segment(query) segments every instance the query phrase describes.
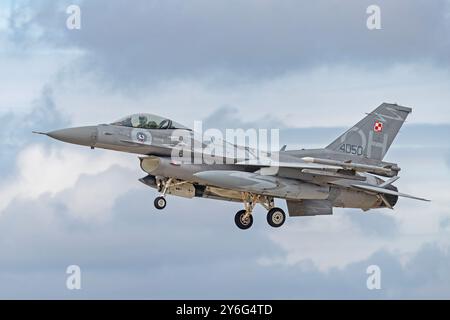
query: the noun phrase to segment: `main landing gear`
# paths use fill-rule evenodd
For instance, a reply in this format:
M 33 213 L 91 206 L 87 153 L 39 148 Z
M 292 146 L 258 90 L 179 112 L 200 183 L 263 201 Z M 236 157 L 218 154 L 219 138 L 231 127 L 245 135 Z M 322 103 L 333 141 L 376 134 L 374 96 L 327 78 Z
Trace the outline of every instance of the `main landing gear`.
M 169 178 L 166 182 L 158 181 L 158 191 L 162 192 L 161 196 L 156 197 L 154 201 L 154 205 L 156 209 L 161 210 L 165 208 L 167 203 L 166 198 L 165 200 L 165 195 L 168 189 L 171 185 L 173 180 L 172 178 Z
M 257 203 L 259 203 L 265 207 L 268 211 L 267 216 L 267 221 L 269 225 L 276 228 L 281 227 L 284 223 L 286 219 L 286 215 L 282 209 L 274 206 L 273 198 L 256 195 L 252 195 L 244 192 L 243 196 L 243 200 L 245 209 L 237 212 L 235 216 L 235 222 L 238 228 L 244 230 L 248 229 L 252 226 L 253 222 L 253 218 L 252 213 L 254 208 Z
M 283 210 L 279 208 L 275 207 L 271 209 L 270 209 L 267 214 L 267 221 L 269 225 L 276 228 L 281 227 L 284 223 L 286 219 L 286 216 Z
M 247 229 L 251 227 L 253 223 L 253 218 L 251 214 L 247 214 L 247 211 L 245 210 L 241 210 L 237 212 L 235 216 L 235 222 L 238 227 L 239 228 L 243 230 Z
M 235 223 L 237 227 L 243 230 L 249 229 L 253 223 L 253 217 L 252 213 L 254 208 L 258 203 L 268 210 L 267 215 L 267 221 L 269 225 L 275 228 L 281 227 L 284 223 L 286 219 L 286 215 L 282 209 L 274 206 L 274 201 L 272 197 L 255 195 L 246 192 L 242 192 L 242 200 L 244 204 L 244 209 L 237 212 L 235 216 Z M 165 208 L 167 203 L 165 196 L 169 188 L 185 183 L 184 181 L 179 182 L 172 178 L 165 180 L 157 180 L 157 188 L 161 195 L 155 198 L 154 205 L 156 209 L 161 210 Z

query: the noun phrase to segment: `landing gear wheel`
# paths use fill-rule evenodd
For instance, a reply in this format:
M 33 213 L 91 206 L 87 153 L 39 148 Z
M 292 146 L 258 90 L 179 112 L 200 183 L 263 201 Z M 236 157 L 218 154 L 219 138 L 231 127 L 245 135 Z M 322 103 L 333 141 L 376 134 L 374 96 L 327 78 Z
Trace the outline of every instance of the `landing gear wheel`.
M 162 196 L 158 196 L 160 197 L 155 198 L 154 203 L 155 208 L 159 209 L 160 210 L 165 208 L 166 204 L 166 199 Z
M 284 223 L 286 219 L 286 216 L 283 210 L 275 207 L 269 210 L 267 216 L 267 221 L 270 226 L 277 228 L 277 227 L 281 227 Z
M 253 223 L 253 219 L 252 215 L 249 215 L 245 218 L 244 218 L 246 214 L 246 210 L 241 210 L 237 212 L 235 216 L 235 222 L 238 228 L 242 229 L 243 230 L 247 229 L 251 227 Z

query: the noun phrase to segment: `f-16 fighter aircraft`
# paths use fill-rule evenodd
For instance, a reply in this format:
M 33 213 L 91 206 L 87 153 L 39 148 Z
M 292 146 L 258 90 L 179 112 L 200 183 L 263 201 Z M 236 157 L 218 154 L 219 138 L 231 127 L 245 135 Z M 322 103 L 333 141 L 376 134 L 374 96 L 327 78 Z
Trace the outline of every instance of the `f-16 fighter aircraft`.
M 400 168 L 396 163 L 384 162 L 383 159 L 402 125 L 412 109 L 394 104 L 384 103 L 323 149 L 282 150 L 257 154 L 253 149 L 222 141 L 200 141 L 194 131 L 172 120 L 151 114 L 135 114 L 109 124 L 61 129 L 47 133 L 37 132 L 65 142 L 97 148 L 101 148 L 138 154 L 142 170 L 148 174 L 139 181 L 157 190 L 160 194 L 154 201 L 155 208 L 160 209 L 166 208 L 166 196 L 171 195 L 189 198 L 198 197 L 239 202 L 243 202 L 243 209 L 235 214 L 235 223 L 241 229 L 249 229 L 253 223 L 253 208 L 260 203 L 267 211 L 267 221 L 271 227 L 281 227 L 286 219 L 285 211 L 275 205 L 275 199 L 286 199 L 289 216 L 332 215 L 333 207 L 350 208 L 359 208 L 365 211 L 377 208 L 393 208 L 401 197 L 430 201 L 399 192 L 393 184 L 399 177 Z M 215 161 L 205 161 L 205 152 L 212 144 L 216 146 L 214 153 Z M 217 145 L 228 150 L 220 153 Z M 380 176 L 389 178 L 384 181 Z

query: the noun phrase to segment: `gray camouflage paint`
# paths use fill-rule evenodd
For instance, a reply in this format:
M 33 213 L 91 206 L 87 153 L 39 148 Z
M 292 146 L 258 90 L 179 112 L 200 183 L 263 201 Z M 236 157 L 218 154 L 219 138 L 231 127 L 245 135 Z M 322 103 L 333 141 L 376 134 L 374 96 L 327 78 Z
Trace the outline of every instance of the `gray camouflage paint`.
M 181 154 L 180 150 L 186 151 L 185 143 L 190 139 L 190 146 L 195 145 L 196 134 L 189 129 L 157 129 L 135 128 L 112 124 L 64 129 L 46 133 L 50 137 L 67 142 L 98 148 L 140 154 L 141 168 L 149 175 L 139 180 L 145 184 L 161 191 L 170 179 L 177 183 L 167 186 L 167 194 L 188 197 L 203 197 L 230 201 L 257 202 L 272 207 L 274 198 L 286 199 L 290 216 L 323 215 L 332 214 L 332 207 L 358 208 L 365 210 L 376 208 L 393 208 L 398 199 L 397 188 L 390 184 L 385 187 L 386 192 L 374 192 L 370 187 L 379 187 L 385 181 L 366 170 L 359 170 L 351 166 L 366 165 L 384 168 L 395 168 L 390 176 L 397 175 L 400 168 L 394 163 L 382 162 L 383 158 L 408 115 L 413 109 L 392 104 L 384 103 L 323 149 L 295 150 L 287 151 L 283 149 L 270 155 L 270 159 L 276 159 L 279 166 L 273 174 L 267 174 L 266 165 L 260 165 L 256 162 L 246 164 L 241 161 L 249 159 L 234 157 L 231 162 L 209 164 L 180 161 L 174 161 L 171 155 L 175 153 L 181 155 L 181 160 L 193 160 L 193 155 L 198 156 L 198 150 L 188 149 L 188 153 Z M 307 165 L 303 159 L 307 157 L 317 159 L 330 160 L 350 166 L 339 170 L 330 170 L 330 165 Z M 204 148 L 205 142 L 199 145 Z M 234 146 L 235 152 L 239 146 Z M 254 195 L 253 200 L 247 200 Z

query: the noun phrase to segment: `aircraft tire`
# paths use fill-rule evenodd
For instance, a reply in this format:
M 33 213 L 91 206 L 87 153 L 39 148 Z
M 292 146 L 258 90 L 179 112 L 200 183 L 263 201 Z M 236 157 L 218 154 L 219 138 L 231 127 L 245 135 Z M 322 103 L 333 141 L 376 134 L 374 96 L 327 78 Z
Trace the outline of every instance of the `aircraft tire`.
M 166 199 L 162 196 L 158 196 L 160 197 L 155 198 L 154 203 L 155 208 L 161 210 L 165 208 L 166 206 Z
M 267 221 L 269 225 L 275 228 L 281 227 L 284 223 L 286 219 L 286 216 L 284 211 L 280 208 L 275 207 L 271 209 L 270 209 L 267 214 Z
M 249 215 L 245 222 L 243 218 L 246 212 L 246 210 L 241 210 L 237 212 L 235 216 L 235 222 L 238 228 L 245 230 L 251 227 L 253 223 L 253 219 L 252 215 Z

